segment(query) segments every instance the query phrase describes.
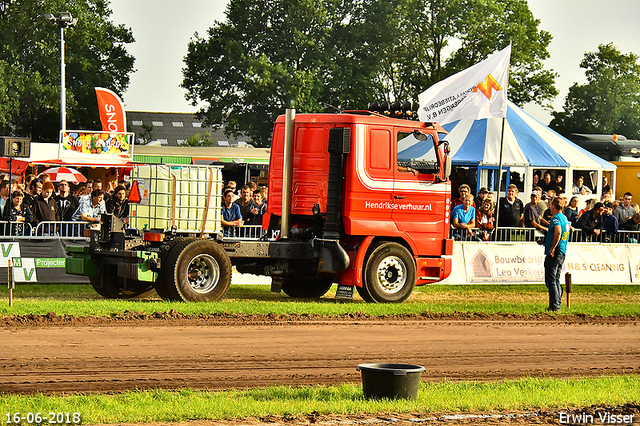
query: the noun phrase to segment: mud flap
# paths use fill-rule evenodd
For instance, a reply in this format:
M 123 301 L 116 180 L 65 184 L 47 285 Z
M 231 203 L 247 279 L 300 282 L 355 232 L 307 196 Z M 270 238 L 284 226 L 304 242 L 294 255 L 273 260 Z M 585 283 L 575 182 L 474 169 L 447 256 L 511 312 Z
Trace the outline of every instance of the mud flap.
M 275 294 L 281 293 L 282 287 L 282 279 L 272 277 L 271 287 L 270 291 L 272 292 L 270 293 L 277 293 Z
M 354 296 L 354 286 L 350 285 L 346 285 L 338 284 L 337 290 L 335 296 L 336 299 L 339 299 L 352 300 Z

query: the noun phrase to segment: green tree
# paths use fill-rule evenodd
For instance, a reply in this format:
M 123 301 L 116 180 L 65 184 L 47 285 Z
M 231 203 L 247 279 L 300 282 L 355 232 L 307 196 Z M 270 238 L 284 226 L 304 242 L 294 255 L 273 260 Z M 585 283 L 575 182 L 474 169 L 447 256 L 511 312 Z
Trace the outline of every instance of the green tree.
M 194 105 L 205 104 L 198 114 L 208 126 L 224 125 L 230 134 L 247 133 L 258 146 L 268 146 L 274 119 L 293 101 L 299 112 L 316 112 L 364 108 L 373 100 L 415 100 L 418 94 L 436 82 L 483 59 L 513 42 L 510 99 L 522 104 L 532 100 L 544 104 L 557 94 L 554 84 L 555 73 L 543 69 L 542 60 L 548 57 L 547 47 L 552 37 L 548 33 L 538 29 L 539 21 L 534 19 L 525 0 L 401 0 L 394 2 L 383 0 L 231 0 L 227 8 L 225 22 L 216 22 L 205 38 L 194 35 L 185 62 L 183 86 Z
M 540 20 L 535 19 L 525 0 L 402 0 L 397 9 L 398 13 L 390 17 L 398 20 L 392 27 L 391 43 L 383 48 L 385 55 L 381 58 L 380 81 L 384 83 L 383 89 L 397 99 L 410 99 L 434 84 L 485 59 L 491 54 L 512 43 L 510 68 L 509 99 L 520 105 L 533 102 L 546 106 L 558 93 L 555 84 L 556 72 L 545 70 L 542 61 L 550 56 L 547 49 L 552 37 L 548 32 L 539 29 Z
M 585 71 L 587 82 L 581 85 L 576 83 L 572 85 L 566 98 L 563 111 L 551 113 L 554 117 L 549 126 L 568 137 L 573 133 L 589 133 L 622 134 L 628 137 L 640 138 L 640 66 L 637 55 L 632 53 L 626 54 L 621 53 L 610 43 L 598 46 L 598 51 L 586 53 L 580 65 Z
M 57 140 L 60 126 L 60 31 L 45 20 L 44 15 L 50 13 L 69 12 L 78 19 L 76 26 L 65 29 L 65 47 L 67 106 L 67 129 L 101 129 L 94 87 L 106 87 L 121 95 L 129 85 L 129 75 L 133 70 L 134 58 L 126 52 L 125 45 L 134 41 L 131 30 L 121 25 L 115 25 L 108 20 L 111 14 L 108 0 L 75 0 L 71 1 L 55 0 L 0 0 L 0 133 L 30 137 L 34 140 Z
M 196 35 L 189 45 L 182 86 L 188 90 L 188 97 L 195 105 L 202 101 L 208 105 L 199 112 L 207 126 L 223 125 L 229 134 L 238 135 L 244 132 L 259 146 L 268 146 L 274 119 L 293 103 L 300 112 L 314 112 L 362 105 L 371 100 L 370 81 L 375 70 L 372 44 L 365 39 L 365 34 L 370 25 L 366 19 L 373 12 L 366 6 L 377 3 L 373 0 L 356 0 L 343 3 L 337 0 L 298 0 L 287 2 L 276 0 L 232 0 L 226 9 L 226 22 L 217 22 L 209 29 L 207 39 Z
M 197 133 L 191 136 L 185 141 L 180 145 L 185 146 L 199 146 L 208 147 L 213 146 L 213 141 L 212 136 L 210 132 L 205 132 L 201 134 Z
M 154 129 L 153 125 L 143 123 L 141 126 L 142 127 L 142 131 L 138 133 L 137 132 L 136 138 L 140 143 L 147 144 L 153 140 L 153 131 Z

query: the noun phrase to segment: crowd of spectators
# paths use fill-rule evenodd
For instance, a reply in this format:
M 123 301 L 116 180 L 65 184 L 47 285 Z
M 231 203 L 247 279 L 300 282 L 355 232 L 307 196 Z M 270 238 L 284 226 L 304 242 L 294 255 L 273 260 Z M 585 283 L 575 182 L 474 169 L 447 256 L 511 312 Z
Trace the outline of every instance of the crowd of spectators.
M 588 199 L 582 209 L 578 206 L 578 195 L 592 195 L 591 189 L 585 185 L 583 176 L 577 176 L 571 188 L 572 195 L 570 199 L 565 195 L 562 174 L 555 177 L 549 172 L 545 172 L 541 180 L 539 174 L 534 174 L 533 185 L 529 203 L 525 204 L 518 197 L 520 191 L 517 184 L 511 183 L 506 190 L 506 195 L 495 202 L 493 193 L 486 188 L 480 188 L 475 200 L 468 184 L 461 184 L 458 189 L 459 197 L 452 200 L 451 233 L 453 239 L 485 241 L 490 241 L 497 224 L 497 228 L 523 228 L 537 231 L 538 235 L 546 233 L 552 216 L 549 206 L 556 197 L 561 201 L 562 211 L 574 231 L 579 231 L 574 240 L 591 241 L 622 241 L 615 236 L 621 231 L 640 231 L 640 208 L 633 200 L 632 194 L 627 192 L 619 200 L 612 199 L 612 192 L 605 177 L 603 182 L 601 199 Z M 626 235 L 622 242 L 637 242 L 637 237 Z M 529 234 L 534 238 L 536 232 Z
M 240 194 L 237 195 L 236 182 L 230 180 L 224 187 L 223 191 L 222 210 L 222 217 L 223 233 L 224 237 L 239 236 L 236 228 L 251 224 L 252 228 L 251 232 L 241 234 L 242 236 L 257 237 L 261 235 L 261 231 L 255 231 L 255 227 L 261 226 L 263 217 L 267 210 L 268 190 L 266 186 L 258 187 L 255 182 L 250 181 L 240 188 Z
M 102 182 L 90 180 L 83 184 L 76 185 L 75 192 L 71 191 L 71 184 L 65 180 L 53 182 L 48 174 L 26 175 L 23 183 L 9 180 L 7 175 L 0 175 L 0 216 L 4 222 L 14 222 L 3 230 L 4 235 L 24 235 L 30 229 L 38 229 L 38 235 L 67 235 L 74 226 L 60 226 L 59 222 L 84 222 L 87 226 L 95 227 L 104 213 L 111 213 L 127 223 L 129 218 L 128 187 L 126 181 L 108 182 L 106 191 L 102 189 Z M 37 226 L 46 223 L 46 228 Z M 74 233 L 78 236 L 79 226 Z M 24 227 L 27 223 L 31 228 Z
M 0 227 L 0 233 L 7 235 L 29 235 L 37 229 L 41 230 L 38 235 L 73 235 L 80 235 L 79 228 L 74 227 L 73 223 L 84 223 L 83 227 L 98 228 L 102 214 L 110 213 L 128 224 L 130 211 L 128 198 L 129 188 L 125 181 L 107 182 L 107 190 L 103 190 L 102 181 L 89 180 L 85 183 L 73 185 L 66 181 L 52 182 L 48 174 L 24 176 L 24 184 L 9 180 L 7 175 L 0 175 L 0 220 L 6 224 Z M 247 225 L 261 226 L 263 217 L 266 212 L 268 193 L 267 186 L 258 188 L 255 182 L 249 182 L 238 190 L 235 182 L 229 180 L 223 191 L 222 214 L 222 223 L 225 236 L 238 235 L 233 229 Z M 48 225 L 44 229 L 41 224 Z
M 128 198 L 129 188 L 125 181 L 107 182 L 107 190 L 103 190 L 102 180 L 90 180 L 81 184 L 71 184 L 64 180 L 52 182 L 48 174 L 26 175 L 23 183 L 9 180 L 7 175 L 0 175 L 0 221 L 5 223 L 0 229 L 2 235 L 29 235 L 37 229 L 44 229 L 38 235 L 73 235 L 80 235 L 79 228 L 74 227 L 73 223 L 84 223 L 83 227 L 98 228 L 102 214 L 109 213 L 119 218 L 126 224 L 129 220 L 130 210 Z M 257 187 L 256 182 L 249 182 L 237 190 L 235 182 L 229 181 L 223 188 L 222 218 L 224 236 L 238 235 L 233 229 L 248 225 L 256 228 L 262 225 L 262 221 L 267 209 L 268 187 Z M 48 225 L 43 228 L 41 224 Z

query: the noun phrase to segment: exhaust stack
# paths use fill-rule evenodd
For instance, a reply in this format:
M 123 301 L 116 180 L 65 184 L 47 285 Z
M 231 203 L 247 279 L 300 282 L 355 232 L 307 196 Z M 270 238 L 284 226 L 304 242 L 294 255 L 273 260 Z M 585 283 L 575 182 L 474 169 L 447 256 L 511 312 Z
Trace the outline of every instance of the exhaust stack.
M 287 108 L 285 118 L 285 138 L 283 165 L 283 177 L 282 200 L 282 210 L 280 234 L 280 238 L 289 238 L 290 228 L 289 222 L 290 216 L 291 192 L 291 184 L 293 156 L 293 150 L 295 126 L 295 109 Z

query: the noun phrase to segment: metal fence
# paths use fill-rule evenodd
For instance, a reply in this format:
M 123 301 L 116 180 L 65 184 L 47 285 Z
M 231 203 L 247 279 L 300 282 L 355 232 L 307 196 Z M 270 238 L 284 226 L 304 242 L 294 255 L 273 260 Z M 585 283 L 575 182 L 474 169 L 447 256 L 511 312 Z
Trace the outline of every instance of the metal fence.
M 63 221 L 50 221 L 48 222 L 41 222 L 34 226 L 30 223 L 18 222 L 0 222 L 0 237 L 15 239 L 89 239 L 84 236 L 84 231 L 91 225 L 87 222 Z M 276 240 L 279 231 L 274 231 L 268 232 L 263 230 L 261 225 L 247 225 L 245 226 L 225 228 L 228 230 L 227 235 L 223 235 L 225 240 Z
M 0 236 L 19 240 L 20 239 L 89 239 L 84 236 L 84 231 L 90 224 L 86 222 L 56 221 L 44 221 L 39 223 L 34 228 L 30 223 L 18 222 L 0 222 Z
M 504 242 L 535 242 L 540 238 L 544 239 L 547 233 L 531 228 L 498 228 L 489 232 L 478 229 L 473 229 L 471 235 L 465 230 L 452 229 L 450 235 L 451 238 L 458 241 L 473 242 L 491 241 Z M 569 238 L 569 242 L 591 243 L 604 244 L 608 243 L 629 244 L 640 243 L 640 231 L 620 231 L 616 233 L 609 233 L 602 231 L 599 235 L 589 234 L 580 229 L 572 229 Z
M 243 225 L 245 226 L 231 227 L 224 227 L 224 240 L 265 240 L 272 241 L 276 239 L 279 233 L 279 230 L 274 230 L 270 232 L 262 230 L 262 225 Z
M 53 222 L 40 222 L 34 227 L 30 223 L 18 222 L 0 222 L 0 237 L 16 239 L 89 239 L 83 235 L 90 224 L 86 222 L 65 221 Z M 457 241 L 474 242 L 490 241 L 503 242 L 532 242 L 545 237 L 545 233 L 531 228 L 498 228 L 489 232 L 478 229 L 473 229 L 470 235 L 465 230 L 451 229 L 450 237 Z M 580 229 L 573 229 L 570 234 L 569 242 L 591 243 L 604 243 L 633 244 L 640 243 L 640 231 L 620 231 L 616 233 L 609 233 L 602 231 L 599 235 L 589 234 Z M 224 228 L 227 230 L 224 240 L 267 240 L 272 241 L 277 239 L 279 231 L 275 230 L 270 232 L 263 230 L 261 225 L 248 225 L 244 226 Z

